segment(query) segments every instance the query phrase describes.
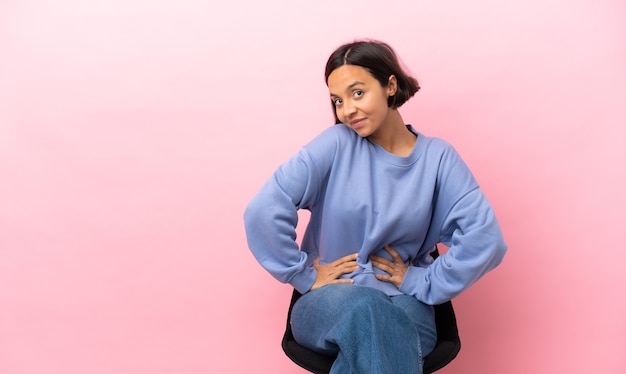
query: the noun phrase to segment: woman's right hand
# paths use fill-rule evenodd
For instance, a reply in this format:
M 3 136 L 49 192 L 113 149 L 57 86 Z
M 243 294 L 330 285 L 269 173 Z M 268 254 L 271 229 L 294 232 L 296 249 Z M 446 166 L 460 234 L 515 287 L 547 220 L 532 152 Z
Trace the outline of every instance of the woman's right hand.
M 354 253 L 343 257 L 331 263 L 320 265 L 320 259 L 319 257 L 314 260 L 313 265 L 317 272 L 316 279 L 310 290 L 314 290 L 328 284 L 351 284 L 355 281 L 351 279 L 339 279 L 342 275 L 350 273 L 360 268 L 356 261 L 358 253 Z

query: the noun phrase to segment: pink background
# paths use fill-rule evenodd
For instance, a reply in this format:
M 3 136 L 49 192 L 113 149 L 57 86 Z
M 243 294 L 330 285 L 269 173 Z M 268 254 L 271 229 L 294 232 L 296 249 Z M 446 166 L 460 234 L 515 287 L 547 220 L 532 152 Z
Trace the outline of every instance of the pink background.
M 494 205 L 511 249 L 502 265 L 455 301 L 463 345 L 459 357 L 440 373 L 626 373 L 626 287 L 624 242 L 626 157 L 626 4 L 621 0 L 483 1 L 290 1 L 115 0 L 104 2 L 73 0 L 3 0 L 0 9 L 0 373 L 303 373 L 282 354 L 280 346 L 290 288 L 275 281 L 259 267 L 246 247 L 241 215 L 247 202 L 278 164 L 333 122 L 322 72 L 327 55 L 339 44 L 362 36 L 389 41 L 424 87 L 402 110 L 405 119 L 424 133 L 450 140 L 465 158 Z

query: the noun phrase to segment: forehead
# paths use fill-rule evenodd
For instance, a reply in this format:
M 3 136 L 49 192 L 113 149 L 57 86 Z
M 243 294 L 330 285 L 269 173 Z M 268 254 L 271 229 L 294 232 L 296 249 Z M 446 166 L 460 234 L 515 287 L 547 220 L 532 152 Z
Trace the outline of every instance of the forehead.
M 357 82 L 367 85 L 372 84 L 377 82 L 375 78 L 363 67 L 354 65 L 343 65 L 333 71 L 328 78 L 328 86 L 331 93 L 348 90 Z

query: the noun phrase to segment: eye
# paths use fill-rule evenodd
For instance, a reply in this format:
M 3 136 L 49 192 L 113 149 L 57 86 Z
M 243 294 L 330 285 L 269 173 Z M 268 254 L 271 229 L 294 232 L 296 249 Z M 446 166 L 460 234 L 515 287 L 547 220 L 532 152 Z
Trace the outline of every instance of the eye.
M 336 106 L 338 106 L 342 104 L 342 100 L 339 98 L 336 98 L 332 99 L 333 104 Z
M 364 91 L 360 90 L 356 90 L 353 92 L 353 96 L 356 98 L 359 98 L 363 96 L 364 95 Z

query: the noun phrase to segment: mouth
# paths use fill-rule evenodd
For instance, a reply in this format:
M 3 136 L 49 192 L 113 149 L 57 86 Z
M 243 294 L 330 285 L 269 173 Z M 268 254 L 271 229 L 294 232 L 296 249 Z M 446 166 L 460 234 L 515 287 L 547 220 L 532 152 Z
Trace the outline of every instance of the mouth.
M 362 119 L 356 119 L 352 121 L 350 121 L 350 125 L 353 129 L 357 129 L 361 128 L 364 124 L 365 120 L 365 118 L 360 118 Z

